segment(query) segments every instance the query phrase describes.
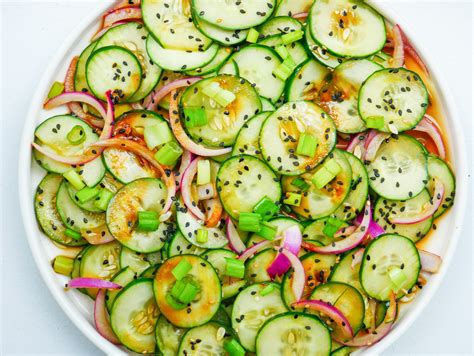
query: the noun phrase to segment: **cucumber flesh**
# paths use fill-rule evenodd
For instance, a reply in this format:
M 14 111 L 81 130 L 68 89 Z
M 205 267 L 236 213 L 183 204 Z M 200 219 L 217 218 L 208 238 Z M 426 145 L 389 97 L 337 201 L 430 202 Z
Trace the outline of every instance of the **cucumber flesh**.
M 178 354 L 179 345 L 184 333 L 186 332 L 186 329 L 176 327 L 172 324 L 162 315 L 158 319 L 155 333 L 157 345 L 158 350 L 165 356 L 174 356 Z
M 439 180 L 443 183 L 445 191 L 443 202 L 434 215 L 434 218 L 441 216 L 444 212 L 452 206 L 454 202 L 456 184 L 455 177 L 451 169 L 447 163 L 440 158 L 429 154 L 428 159 L 428 170 L 429 180 L 427 186 L 428 191 L 429 189 L 431 196 L 434 191 L 434 179 Z
M 211 322 L 188 330 L 182 337 L 177 355 L 201 356 L 199 355 L 225 355 L 224 343 L 228 340 L 231 335 L 227 332 L 224 326 L 216 322 Z M 199 343 L 195 341 L 200 340 Z

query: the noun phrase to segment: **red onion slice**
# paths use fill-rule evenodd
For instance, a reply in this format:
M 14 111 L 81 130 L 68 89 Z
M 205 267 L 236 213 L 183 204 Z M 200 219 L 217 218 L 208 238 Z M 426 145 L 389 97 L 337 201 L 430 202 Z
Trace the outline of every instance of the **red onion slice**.
M 334 237 L 346 237 L 354 233 L 357 228 L 357 226 L 353 225 L 345 227 L 339 229 L 334 235 Z
M 197 186 L 197 192 L 198 198 L 200 201 L 203 200 L 207 200 L 213 198 L 215 195 L 215 191 L 214 186 L 211 182 L 207 184 Z
M 161 100 L 174 90 L 184 87 L 186 87 L 202 79 L 202 77 L 197 76 L 195 77 L 190 77 L 178 79 L 165 85 L 156 91 L 149 99 L 144 99 L 148 102 L 147 106 L 147 110 L 155 110 Z
M 299 253 L 301 248 L 302 239 L 302 235 L 300 229 L 295 225 L 290 227 L 283 232 L 283 239 L 280 247 L 286 249 L 292 253 L 297 257 Z M 267 269 L 267 272 L 272 279 L 278 275 L 284 275 L 291 266 L 291 264 L 287 257 L 281 253 L 278 253 L 274 260 Z
M 181 178 L 185 171 L 188 167 L 194 158 L 195 158 L 193 154 L 187 150 L 184 149 L 182 154 L 181 159 L 180 165 L 178 171 L 175 175 L 176 179 L 176 192 L 180 191 L 180 186 Z
M 100 289 L 97 294 L 94 305 L 94 320 L 95 326 L 99 334 L 112 343 L 116 345 L 120 345 L 121 344 L 110 326 L 108 313 L 106 309 L 105 296 L 105 289 Z
M 198 158 L 192 161 L 182 176 L 180 184 L 181 193 L 184 203 L 189 210 L 194 215 L 199 219 L 203 221 L 206 219 L 204 214 L 198 206 L 197 202 L 194 201 L 191 190 L 193 180 L 197 172 L 198 163 L 202 158 Z
M 81 92 L 66 92 L 64 93 L 52 98 L 45 102 L 44 107 L 46 109 L 52 109 L 61 105 L 67 104 L 73 102 L 81 102 L 91 106 L 99 112 L 101 116 L 105 119 L 107 114 L 102 104 L 98 99 L 91 95 L 87 93 Z
M 123 287 L 116 283 L 110 281 L 97 278 L 90 278 L 81 277 L 77 278 L 71 279 L 67 285 L 67 288 L 83 288 L 104 289 L 120 289 Z
M 318 312 L 323 314 L 333 320 L 337 326 L 341 333 L 344 339 L 352 339 L 354 335 L 353 334 L 353 330 L 349 322 L 343 313 L 339 309 L 332 305 L 323 301 L 319 300 L 302 300 L 291 305 L 297 309 L 301 308 L 310 309 Z M 333 327 L 332 323 L 330 327 Z
M 390 222 L 394 224 L 412 224 L 421 222 L 426 220 L 435 214 L 435 213 L 442 203 L 444 196 L 445 192 L 445 188 L 440 180 L 435 179 L 433 196 L 430 203 L 428 203 L 428 207 L 417 215 L 413 215 L 408 217 L 400 217 L 396 216 L 389 218 Z
M 103 19 L 103 27 L 109 27 L 119 21 L 131 21 L 141 19 L 142 15 L 141 8 L 138 6 L 129 6 L 125 7 L 119 8 L 104 14 Z
M 353 270 L 355 267 L 356 266 L 362 262 L 362 260 L 364 252 L 364 248 L 360 248 L 354 253 L 352 255 L 351 269 Z
M 191 152 L 197 155 L 207 157 L 222 155 L 231 152 L 232 147 L 217 149 L 212 149 L 204 147 L 196 143 L 189 138 L 183 128 L 181 122 L 179 115 L 178 106 L 178 93 L 175 89 L 171 93 L 170 107 L 169 110 L 170 122 L 172 130 L 176 138 L 182 146 Z
M 353 137 L 346 150 L 351 153 L 352 153 L 357 157 L 362 160 L 365 153 L 365 145 L 368 135 L 369 134 L 363 133 L 362 134 L 358 134 Z
M 241 239 L 230 217 L 227 217 L 226 222 L 226 234 L 229 241 L 229 247 L 235 252 L 239 254 L 242 254 L 245 250 L 246 249 L 245 245 Z
M 404 46 L 405 51 L 409 53 L 413 58 L 418 65 L 424 70 L 427 75 L 430 75 L 429 71 L 426 65 L 419 55 L 415 48 L 414 48 L 402 29 L 398 24 L 397 26 L 401 34 L 403 40 Z
M 245 261 L 261 250 L 265 248 L 269 247 L 276 241 L 280 239 L 276 239 L 272 241 L 268 240 L 264 240 L 248 248 L 240 255 L 238 259 L 242 261 Z
M 378 223 L 373 220 L 372 219 L 369 225 L 369 234 L 371 238 L 375 238 L 379 236 L 380 235 L 385 233 L 385 231 Z M 361 224 L 363 218 L 362 214 L 359 214 L 354 221 L 355 225 L 358 226 Z
M 424 118 L 422 119 L 414 129 L 414 130 L 424 132 L 428 134 L 432 139 L 436 146 L 440 157 L 444 159 L 446 156 L 446 151 L 441 132 L 436 124 L 436 121 L 429 115 L 425 114 Z
M 420 256 L 421 266 L 422 270 L 429 273 L 436 273 L 438 272 L 441 265 L 442 261 L 441 257 L 437 255 L 427 251 L 422 250 L 418 250 Z
M 368 233 L 370 223 L 372 216 L 370 200 L 367 200 L 361 224 L 353 234 L 346 238 L 338 241 L 326 246 L 317 246 L 311 243 L 307 242 L 303 242 L 302 246 L 304 249 L 323 254 L 339 254 L 347 251 L 352 249 L 356 247 L 363 242 Z
M 291 16 L 296 19 L 303 19 L 307 18 L 308 14 L 308 12 L 302 12 L 294 14 Z
M 304 290 L 306 279 L 304 267 L 302 263 L 298 257 L 294 253 L 290 251 L 285 248 L 281 249 L 281 254 L 286 257 L 289 261 L 293 269 L 292 288 L 296 301 L 299 301 L 302 297 Z
M 379 149 L 382 144 L 389 136 L 388 134 L 384 133 L 379 133 L 375 131 L 375 134 L 370 137 L 370 139 L 368 138 L 366 142 L 367 142 L 365 153 L 363 157 L 364 161 L 372 161 L 374 160 Z M 374 129 L 373 131 L 370 132 L 374 132 Z
M 399 26 L 395 25 L 392 29 L 392 34 L 394 47 L 392 59 L 390 61 L 390 66 L 393 68 L 398 68 L 403 66 L 405 62 L 405 58 L 404 43 L 402 36 L 402 34 Z

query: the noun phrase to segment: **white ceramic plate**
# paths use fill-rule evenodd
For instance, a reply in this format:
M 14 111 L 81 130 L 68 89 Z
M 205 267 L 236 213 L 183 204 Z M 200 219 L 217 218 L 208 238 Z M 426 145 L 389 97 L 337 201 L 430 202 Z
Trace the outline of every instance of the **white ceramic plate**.
M 72 56 L 80 54 L 99 25 L 101 15 L 110 4 L 99 4 L 96 10 L 77 28 L 59 50 L 42 79 L 35 93 L 26 121 L 22 138 L 19 169 L 19 191 L 22 215 L 30 246 L 36 263 L 45 283 L 63 310 L 81 331 L 99 348 L 107 354 L 125 354 L 124 350 L 112 344 L 103 338 L 96 332 L 93 322 L 93 301 L 77 291 L 65 291 L 63 287 L 68 280 L 64 277 L 54 273 L 49 262 L 57 255 L 65 253 L 41 233 L 36 222 L 33 204 L 34 193 L 37 185 L 45 173 L 32 159 L 30 146 L 36 126 L 47 118 L 56 114 L 66 112 L 65 108 L 48 111 L 43 110 L 42 105 L 52 83 L 56 80 L 62 81 Z M 431 233 L 427 242 L 422 245 L 424 249 L 443 256 L 443 263 L 439 273 L 430 277 L 427 284 L 413 302 L 402 307 L 398 320 L 389 335 L 377 344 L 366 350 L 364 354 L 379 354 L 403 334 L 427 305 L 441 283 L 446 272 L 456 246 L 466 207 L 467 197 L 466 150 L 461 127 L 455 111 L 454 101 L 431 59 L 430 54 L 423 51 L 416 41 L 416 35 L 410 32 L 410 26 L 398 17 L 381 1 L 372 1 L 372 5 L 376 8 L 392 23 L 399 23 L 418 50 L 430 70 L 442 109 L 446 139 L 457 179 L 456 201 L 453 207 L 437 224 L 437 230 Z

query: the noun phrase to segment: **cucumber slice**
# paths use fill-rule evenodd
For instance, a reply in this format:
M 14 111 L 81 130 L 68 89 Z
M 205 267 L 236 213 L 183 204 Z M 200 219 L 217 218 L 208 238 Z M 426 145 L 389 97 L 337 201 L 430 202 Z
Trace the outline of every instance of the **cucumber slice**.
M 327 67 L 312 59 L 308 59 L 296 70 L 288 80 L 285 90 L 285 95 L 288 101 L 292 101 L 307 100 L 312 101 L 317 99 L 319 95 L 319 91 L 323 85 L 327 76 L 330 72 Z
M 364 164 L 355 156 L 347 151 L 342 151 L 351 165 L 352 175 L 351 185 L 349 193 L 345 200 L 333 214 L 337 218 L 345 221 L 349 221 L 355 218 L 363 209 L 367 200 L 369 180 Z
M 103 179 L 106 173 L 106 169 L 101 158 L 98 157 L 93 160 L 83 165 L 76 167 L 76 170 L 81 177 L 83 181 L 88 187 L 92 187 L 100 183 Z
M 398 298 L 403 296 L 416 284 L 421 267 L 419 253 L 414 243 L 408 238 L 395 234 L 385 234 L 380 236 L 369 244 L 365 250 L 360 270 L 360 280 L 364 289 L 369 296 L 380 301 L 388 301 L 392 292 L 396 293 Z M 399 270 L 403 278 L 398 278 L 395 283 L 389 274 L 394 270 Z
M 119 190 L 109 203 L 106 214 L 107 224 L 111 234 L 122 244 L 134 251 L 146 253 L 158 251 L 163 247 L 165 240 L 165 232 L 169 227 L 165 224 L 161 223 L 157 231 L 148 231 L 150 232 L 135 230 L 139 211 L 154 211 L 159 214 L 163 208 L 167 194 L 167 189 L 161 180 L 152 178 L 144 178 L 133 181 Z
M 403 201 L 398 201 L 381 198 L 378 199 L 374 208 L 374 220 L 388 233 L 395 233 L 406 237 L 414 242 L 418 241 L 428 234 L 433 222 L 433 217 L 421 222 L 410 224 L 392 224 L 390 219 L 394 217 L 407 217 L 414 214 L 418 214 L 424 210 L 424 206 L 430 204 L 431 196 L 425 188 L 422 192 L 415 197 L 411 199 Z
M 137 273 L 133 271 L 129 266 L 125 267 L 121 266 L 122 269 L 111 279 L 111 281 L 120 285 L 124 288 L 126 286 L 137 278 Z M 106 306 L 109 312 L 112 310 L 113 302 L 114 304 L 115 299 L 121 290 L 107 290 L 105 298 L 106 302 Z
M 45 170 L 50 173 L 53 173 L 62 174 L 71 169 L 73 167 L 72 166 L 59 162 L 56 161 L 43 154 L 34 148 L 33 149 L 33 153 L 35 161 Z
M 162 75 L 158 84 L 152 92 L 153 93 L 155 93 L 162 88 L 167 85 L 175 81 L 176 80 L 187 77 L 186 73 L 181 72 L 169 71 L 165 70 Z M 161 99 L 159 103 L 159 107 L 169 111 L 170 93 L 163 98 Z
M 224 344 L 230 335 L 222 324 L 215 322 L 210 322 L 208 323 L 188 330 L 182 337 L 177 355 L 199 356 L 202 355 L 225 355 L 227 354 L 224 348 Z
M 56 198 L 56 208 L 64 224 L 68 228 L 82 233 L 86 233 L 89 231 L 105 227 L 105 213 L 95 213 L 84 210 L 77 206 L 71 198 L 68 192 L 66 181 L 63 181 L 58 190 Z
M 283 92 L 285 83 L 284 81 L 276 77 L 273 73 L 282 62 L 276 52 L 269 47 L 258 44 L 255 44 L 244 47 L 240 51 L 235 53 L 231 58 L 238 66 L 240 76 L 248 80 L 256 89 L 259 94 L 275 103 L 278 100 Z
M 346 157 L 341 150 L 337 149 L 330 153 L 327 159 L 334 159 L 341 168 L 340 172 L 336 175 L 334 179 L 321 189 L 319 189 L 312 183 L 311 178 L 318 169 L 308 172 L 310 187 L 308 191 L 303 193 L 301 200 L 300 206 L 292 206 L 292 209 L 299 215 L 311 220 L 325 217 L 331 214 L 343 203 L 350 191 L 352 178 L 352 169 Z M 301 193 L 298 187 L 292 184 L 294 177 L 284 177 L 282 180 L 282 186 L 285 193 L 297 192 Z
M 153 293 L 153 283 L 151 279 L 147 279 L 141 278 L 127 285 L 117 296 L 113 305 L 110 318 L 110 323 L 114 332 L 123 345 L 132 351 L 139 353 L 152 353 L 155 351 L 156 343 L 154 332 L 155 328 L 160 312 L 156 304 Z
M 152 60 L 161 67 L 167 70 L 178 71 L 192 70 L 206 65 L 211 62 L 216 55 L 219 48 L 218 44 L 214 44 L 204 51 L 190 51 L 175 49 L 168 49 L 161 46 L 152 36 L 148 36 L 146 44 L 148 53 Z
M 406 135 L 392 136 L 383 142 L 377 152 L 375 159 L 366 166 L 369 178 L 369 185 L 377 194 L 388 199 L 397 200 L 404 200 L 412 198 L 422 192 L 428 182 L 427 159 L 423 147 L 415 138 Z
M 326 48 L 332 53 L 339 56 L 348 57 L 366 57 L 378 52 L 384 47 L 386 40 L 386 36 L 385 25 L 383 17 L 367 4 L 363 2 L 355 0 L 319 0 L 314 3 L 308 16 L 308 27 L 311 31 L 311 35 L 318 43 Z
M 303 232 L 303 239 L 306 241 L 316 241 L 324 246 L 329 244 L 334 241 L 334 239 L 324 234 L 323 231 L 326 224 L 327 218 L 323 218 L 314 221 L 310 224 L 306 226 Z
M 267 99 L 263 97 L 260 97 L 260 98 L 262 105 L 262 111 L 274 111 L 276 109 L 274 105 Z
M 260 134 L 260 145 L 263 157 L 274 171 L 286 175 L 297 175 L 309 170 L 321 162 L 335 146 L 336 142 L 336 130 L 334 124 L 329 116 L 318 106 L 310 102 L 300 101 L 295 102 L 290 102 L 283 105 L 267 118 L 262 127 Z M 300 156 L 295 154 L 299 137 L 302 132 L 313 136 L 318 140 L 318 145 L 314 157 Z
M 201 255 L 205 250 L 205 249 L 198 247 L 187 240 L 179 230 L 175 232 L 175 233 L 168 246 L 168 257 L 184 254 L 190 254 Z
M 106 101 L 105 93 L 110 89 L 113 93 L 115 103 L 130 101 L 132 97 L 140 87 L 142 79 L 142 69 L 140 63 L 135 55 L 130 50 L 116 46 L 107 46 L 94 51 L 87 61 L 86 68 L 86 74 L 87 82 L 93 94 L 101 100 Z
M 134 273 L 141 274 L 145 270 L 151 266 L 149 262 L 146 254 L 141 253 L 133 251 L 123 245 L 120 254 L 120 264 L 121 268 L 129 267 Z
M 201 257 L 194 255 L 181 255 L 169 258 L 161 265 L 156 274 L 154 281 L 154 291 L 156 300 L 163 315 L 175 326 L 188 328 L 202 325 L 209 321 L 216 313 L 220 305 L 221 297 L 221 288 L 218 276 L 211 264 Z M 201 290 L 194 300 L 182 309 L 176 309 L 169 303 L 169 299 L 173 298 L 170 293 L 171 289 L 176 284 L 176 279 L 172 273 L 173 269 L 183 260 L 188 262 L 192 268 L 185 276 L 199 286 Z
M 250 2 L 229 2 L 225 0 L 216 0 L 211 3 L 206 0 L 192 0 L 192 5 L 195 12 L 201 19 L 225 29 L 235 30 L 248 28 L 256 26 L 266 21 L 271 16 L 275 6 L 275 0 L 254 0 Z
M 360 117 L 358 111 L 358 101 L 359 89 L 366 78 L 376 71 L 382 69 L 381 66 L 367 59 L 360 60 L 348 60 L 336 67 L 332 75 L 332 81 L 324 88 L 320 97 L 319 103 L 328 113 L 334 121 L 339 132 L 350 134 L 354 133 L 358 133 L 367 129 L 364 122 Z
M 82 204 L 76 196 L 76 193 L 79 191 L 72 186 L 72 185 L 67 182 L 66 181 L 65 185 L 70 198 L 80 209 L 95 213 L 99 213 L 104 212 L 100 209 L 95 207 L 94 203 L 95 199 L 90 200 Z
M 265 282 L 273 280 L 268 273 L 267 269 L 275 259 L 277 252 L 272 248 L 258 252 L 258 253 L 253 257 L 246 262 L 245 279 L 249 284 L 260 283 Z
M 237 254 L 229 250 L 221 249 L 217 249 L 204 252 L 201 256 L 209 262 L 213 266 L 217 273 L 220 280 L 222 291 L 222 298 L 227 299 L 232 297 L 239 293 L 241 289 L 245 286 L 247 281 L 244 279 L 239 279 L 232 277 L 230 277 L 225 274 L 226 270 L 226 258 L 234 259 L 237 258 Z
M 36 190 L 34 201 L 34 205 L 37 222 L 40 226 L 42 231 L 53 241 L 62 245 L 69 246 L 81 246 L 87 244 L 87 241 L 82 238 L 78 240 L 73 239 L 65 234 L 66 227 L 63 223 L 59 214 L 56 208 L 56 203 L 57 193 L 63 181 L 63 176 L 51 173 L 45 176 L 39 184 Z
M 109 172 L 120 182 L 126 184 L 138 179 L 147 178 L 156 178 L 158 174 L 152 166 L 137 157 L 134 153 L 127 151 L 114 148 L 108 148 L 103 151 L 103 161 Z
M 146 49 L 146 37 L 148 36 L 148 32 L 143 25 L 143 24 L 135 22 L 128 23 L 113 27 L 106 32 L 97 42 L 95 50 L 108 46 L 119 46 L 127 49 L 133 53 L 140 63 L 142 72 L 142 78 L 140 86 L 138 89 L 128 101 L 132 102 L 140 101 L 148 95 L 156 85 L 162 73 L 162 69 L 151 60 Z
M 290 312 L 272 318 L 265 323 L 258 334 L 256 342 L 256 351 L 258 355 L 271 355 L 278 356 L 307 354 L 318 355 L 329 355 L 331 348 L 331 337 L 329 331 L 317 317 L 301 313 L 290 313 Z
M 240 130 L 235 141 L 232 153 L 233 156 L 244 154 L 253 155 L 258 158 L 262 160 L 259 144 L 259 136 L 260 130 L 262 125 L 265 120 L 270 114 L 269 112 L 263 112 L 256 115 L 246 122 L 244 124 Z
M 303 29 L 301 22 L 289 16 L 276 16 L 267 21 L 258 28 L 258 31 L 261 37 L 268 37 L 274 35 L 280 35 L 285 34 Z
M 386 132 L 399 132 L 408 130 L 416 126 L 423 117 L 428 107 L 428 92 L 421 78 L 414 72 L 403 68 L 391 69 L 387 68 L 378 71 L 372 74 L 363 84 L 360 89 L 359 96 L 359 114 L 364 121 L 371 117 L 384 117 L 384 125 L 380 130 Z
M 176 327 L 172 324 L 162 315 L 158 319 L 155 332 L 157 347 L 163 356 L 173 356 L 177 355 L 180 343 L 184 333 L 186 332 L 186 329 Z
M 276 236 L 282 236 L 283 231 L 293 226 L 297 226 L 302 233 L 303 231 L 303 227 L 300 222 L 292 218 L 284 216 L 286 217 L 279 217 L 268 220 L 268 223 L 277 229 Z M 264 238 L 260 236 L 256 233 L 255 233 L 250 236 L 247 242 L 247 246 L 250 247 L 264 240 Z
M 241 155 L 230 158 L 223 163 L 219 169 L 216 182 L 217 190 L 223 206 L 227 213 L 236 220 L 241 212 L 252 212 L 254 207 L 262 198 L 267 197 L 278 204 L 281 197 L 281 189 L 279 180 L 270 168 L 264 162 L 257 158 L 247 155 Z
M 184 112 L 183 113 L 185 127 L 190 136 L 196 141 L 214 147 L 231 146 L 235 141 L 237 134 L 244 123 L 251 117 L 258 113 L 261 109 L 261 102 L 254 88 L 251 87 L 250 83 L 238 77 L 227 75 L 220 75 L 218 76 L 201 80 L 188 87 L 183 94 L 180 101 L 181 107 L 185 110 L 190 107 L 200 107 L 205 109 L 207 115 L 208 123 L 202 126 L 189 127 L 188 123 L 189 121 Z M 206 88 L 214 83 L 217 83 L 221 89 L 230 91 L 235 95 L 235 99 L 231 103 L 225 107 L 217 104 L 215 100 L 204 94 Z
M 309 27 L 307 27 L 305 31 L 305 40 L 307 47 L 315 59 L 322 64 L 328 67 L 333 68 L 337 67 L 339 64 L 343 63 L 344 59 L 336 56 L 330 53 L 324 48 L 317 44 L 312 37 Z
M 430 178 L 428 182 L 427 187 L 431 194 L 432 195 L 434 191 L 434 178 L 442 182 L 444 186 L 445 190 L 444 196 L 442 204 L 438 209 L 434 215 L 434 218 L 441 216 L 444 212 L 452 206 L 454 202 L 456 183 L 454 174 L 448 164 L 439 157 L 432 155 L 428 155 L 428 174 Z M 408 235 L 402 234 L 400 234 L 406 236 Z
M 220 75 L 225 74 L 236 76 L 239 76 L 239 70 L 237 65 L 235 61 L 234 61 L 231 56 L 224 65 L 218 70 L 218 74 Z
M 280 296 L 279 285 L 274 283 L 270 283 L 275 287 L 271 292 L 263 296 L 259 293 L 270 284 L 255 284 L 246 288 L 236 297 L 232 311 L 232 327 L 238 336 L 243 347 L 250 352 L 255 352 L 256 348 L 255 343 L 258 332 L 264 323 L 271 318 L 286 311 L 286 308 Z M 271 352 L 268 355 L 273 355 Z M 267 355 L 266 353 L 260 355 Z
M 245 41 L 249 30 L 235 29 L 237 30 L 227 30 L 208 22 L 201 19 L 193 12 L 193 20 L 197 28 L 206 36 L 222 45 L 227 46 L 235 45 Z
M 275 16 L 291 16 L 300 13 L 309 12 L 310 8 L 313 3 L 313 0 L 280 0 L 275 11 Z
M 92 246 L 89 245 L 82 248 L 81 249 L 75 257 L 74 260 L 73 264 L 73 268 L 70 275 L 71 279 L 73 279 L 79 277 L 80 277 L 80 268 L 82 257 L 86 251 L 86 250 Z M 85 290 L 83 289 L 78 289 L 82 292 L 85 292 Z
M 98 42 L 93 42 L 86 47 L 82 52 L 77 62 L 74 80 L 74 87 L 76 91 L 86 92 L 90 92 L 90 89 L 87 83 L 86 74 L 86 65 L 87 61 L 94 50 Z M 94 112 L 94 115 L 96 115 L 98 113 Z M 92 107 L 88 106 L 89 110 Z
M 159 262 L 158 264 L 152 265 L 150 266 L 146 269 L 140 274 L 140 278 L 154 278 L 154 275 L 155 277 L 157 271 L 161 264 Z
M 272 35 L 261 40 L 258 44 L 263 45 L 269 47 L 273 49 L 282 45 L 285 47 L 295 64 L 299 65 L 308 59 L 308 55 L 303 45 L 299 42 L 293 42 L 289 44 L 284 45 L 281 35 Z
M 82 255 L 80 267 L 80 277 L 87 278 L 96 278 L 110 280 L 120 269 L 119 255 L 121 247 L 119 243 L 114 241 L 104 244 L 90 246 Z M 98 291 L 97 289 L 86 289 L 87 294 L 94 299 Z
M 216 55 L 213 60 L 201 68 L 194 69 L 186 72 L 187 74 L 195 76 L 212 74 L 213 72 L 217 72 L 225 63 L 232 53 L 232 49 L 228 47 L 220 47 L 218 50 Z
M 155 39 L 165 48 L 187 51 L 201 51 L 206 49 L 211 45 L 212 41 L 200 32 L 192 21 L 190 1 L 168 0 L 142 0 L 141 5 L 144 23 Z
M 314 300 L 321 300 L 331 304 L 341 311 L 341 312 L 348 320 L 355 335 L 363 326 L 365 307 L 364 301 L 360 292 L 355 288 L 347 284 L 336 282 L 330 282 L 317 286 L 312 293 L 310 298 Z M 343 335 L 337 335 L 337 329 L 333 330 L 340 339 Z M 307 310 L 310 314 L 313 311 Z
M 112 175 L 106 172 L 103 179 L 102 180 L 99 185 L 101 188 L 105 188 L 115 193 L 122 187 L 123 187 L 123 184 L 114 179 Z

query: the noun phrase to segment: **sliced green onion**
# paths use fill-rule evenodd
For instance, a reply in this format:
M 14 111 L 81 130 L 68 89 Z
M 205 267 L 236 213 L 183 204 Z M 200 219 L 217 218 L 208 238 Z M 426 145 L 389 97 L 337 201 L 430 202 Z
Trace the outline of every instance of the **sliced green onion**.
M 66 137 L 69 142 L 74 145 L 77 145 L 85 141 L 86 137 L 83 127 L 80 125 L 76 125 L 69 131 Z
M 75 196 L 79 201 L 79 202 L 83 204 L 95 198 L 99 195 L 100 191 L 100 189 L 95 187 L 85 187 L 79 191 L 75 194 Z
M 261 216 L 261 217 L 264 221 L 268 220 L 275 214 L 279 211 L 279 209 L 278 205 L 273 202 L 272 200 L 265 196 L 264 198 L 263 198 L 254 206 L 253 211 Z
M 157 151 L 154 157 L 160 163 L 164 165 L 171 166 L 175 165 L 179 158 L 183 152 L 182 148 L 175 142 L 171 141 L 166 144 Z
M 239 216 L 239 228 L 241 231 L 258 232 L 260 229 L 260 223 L 261 219 L 262 219 L 260 214 L 254 213 L 242 212 Z
M 218 82 L 211 82 L 210 84 L 205 86 L 201 89 L 204 94 L 209 97 L 212 98 L 221 90 L 222 90 Z
M 71 169 L 63 173 L 63 177 L 77 190 L 80 190 L 85 187 L 85 185 L 80 176 L 74 169 Z
M 310 186 L 307 182 L 300 178 L 296 178 L 291 182 L 291 186 L 292 185 L 300 189 L 303 192 L 307 192 L 310 187 Z
M 174 309 L 176 310 L 180 310 L 186 308 L 188 304 L 184 304 L 179 302 L 175 300 L 171 294 L 167 294 L 166 296 L 166 300 L 169 305 Z
M 245 350 L 242 346 L 236 339 L 232 338 L 232 339 L 224 341 L 224 349 L 229 355 L 230 356 L 243 356 L 247 355 Z
M 286 47 L 282 45 L 279 46 L 275 48 L 275 49 L 278 54 L 279 54 L 282 59 L 286 59 L 290 55 Z
M 189 127 L 198 127 L 206 125 L 208 122 L 207 114 L 204 108 L 200 107 L 187 107 L 189 108 L 184 108 L 185 122 L 186 126 Z
M 291 56 L 287 56 L 284 60 L 282 64 L 292 71 L 296 68 L 297 64 L 296 64 Z
M 145 127 L 144 132 L 144 138 L 147 145 L 149 149 L 153 149 L 159 146 L 172 141 L 173 137 L 171 130 L 166 122 L 159 122 L 159 123 Z
M 304 34 L 302 30 L 295 30 L 297 31 L 290 32 L 286 34 L 282 35 L 281 39 L 284 45 L 285 44 L 286 45 L 297 41 L 301 39 L 302 39 Z
M 318 140 L 312 135 L 303 133 L 300 136 L 297 147 L 296 152 L 299 156 L 300 155 L 311 157 L 314 157 L 318 144 Z
M 75 240 L 80 240 L 82 237 L 80 233 L 76 231 L 69 228 L 66 228 L 65 232 L 64 233 L 66 236 L 71 238 Z
M 153 211 L 139 211 L 138 214 L 138 221 L 137 230 L 144 231 L 156 231 L 158 228 L 160 224 L 159 218 L 157 213 Z
M 300 206 L 301 202 L 301 194 L 295 193 L 287 193 L 286 197 L 283 201 L 284 204 L 295 206 Z
M 71 273 L 73 268 L 74 260 L 75 259 L 65 256 L 64 256 L 58 255 L 60 256 L 56 256 L 52 263 L 54 271 L 59 274 L 65 275 L 66 276 L 70 276 Z
M 198 229 L 197 234 L 196 241 L 199 243 L 206 243 L 208 240 L 208 230 L 204 229 Z
M 51 87 L 49 92 L 47 96 L 48 98 L 49 99 L 50 99 L 59 95 L 63 93 L 65 88 L 64 83 L 56 81 L 55 81 Z
M 252 43 L 256 43 L 258 41 L 259 33 L 258 31 L 253 28 L 251 28 L 248 32 L 246 39 L 247 42 Z
M 384 118 L 383 116 L 372 116 L 367 118 L 365 123 L 366 125 L 366 127 L 376 129 L 381 129 L 383 128 L 385 123 Z
M 185 287 L 185 286 L 188 282 L 187 278 L 185 277 L 181 279 L 176 281 L 171 290 L 171 295 L 176 299 L 178 299 L 180 295 L 183 291 Z
M 233 92 L 223 89 L 220 90 L 214 97 L 213 99 L 220 105 L 224 107 L 226 107 L 233 102 L 236 98 L 235 94 Z
M 260 295 L 265 296 L 269 294 L 275 290 L 276 286 L 273 284 L 268 284 L 265 288 L 260 291 Z
M 344 221 L 338 219 L 333 217 L 329 217 L 325 222 L 325 224 L 322 232 L 327 236 L 332 238 L 337 231 L 344 225 Z
M 312 181 L 318 189 L 322 188 L 332 180 L 339 174 L 342 169 L 335 159 L 330 159 L 325 161 L 325 162 L 317 172 L 313 176 Z
M 226 262 L 225 275 L 237 278 L 243 278 L 245 274 L 245 266 L 244 262 L 238 259 L 232 258 L 225 258 Z
M 272 72 L 275 76 L 284 81 L 289 78 L 292 73 L 292 69 L 288 68 L 284 63 L 282 63 Z
M 269 223 L 263 222 L 260 225 L 260 230 L 258 231 L 258 235 L 268 240 L 272 240 L 276 237 L 277 233 L 277 228 Z
M 181 302 L 187 304 L 193 301 L 201 289 L 193 283 L 191 282 L 186 282 L 183 289 L 179 295 L 177 299 Z
M 340 173 L 342 169 L 338 162 L 334 159 L 328 159 L 324 164 L 324 166 L 327 170 L 335 175 L 339 174 Z
M 108 205 L 110 201 L 114 195 L 114 193 L 109 190 L 105 188 L 103 188 L 95 199 L 94 204 L 95 207 L 104 211 L 106 210 Z
M 173 268 L 172 273 L 174 277 L 178 280 L 179 280 L 186 276 L 188 272 L 192 269 L 192 265 L 185 259 L 181 259 L 181 261 Z
M 208 160 L 201 160 L 198 162 L 197 169 L 197 183 L 198 185 L 202 185 L 210 183 L 211 179 L 211 174 L 210 161 Z
M 406 275 L 405 274 L 401 268 L 392 268 L 388 270 L 388 274 L 390 279 L 392 283 L 397 289 L 396 291 L 399 291 L 403 286 L 407 279 Z

